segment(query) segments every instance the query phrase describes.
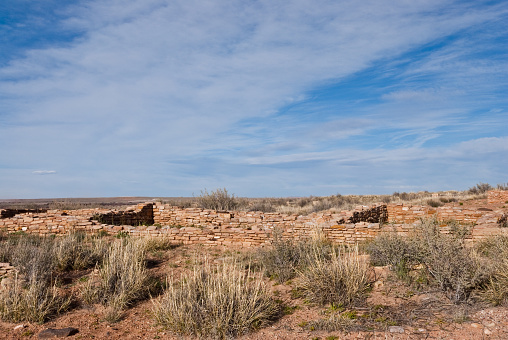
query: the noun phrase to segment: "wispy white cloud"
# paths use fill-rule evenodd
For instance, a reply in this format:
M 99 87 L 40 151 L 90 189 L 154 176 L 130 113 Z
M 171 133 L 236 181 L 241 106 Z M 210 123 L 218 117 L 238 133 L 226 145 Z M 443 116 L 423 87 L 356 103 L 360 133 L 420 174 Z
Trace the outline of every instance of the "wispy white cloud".
M 463 55 L 471 48 L 466 37 L 414 57 L 413 50 L 469 29 L 500 20 L 506 15 L 506 4 L 490 5 L 462 4 L 452 1 L 369 1 L 360 3 L 348 1 L 296 1 L 282 4 L 269 1 L 231 1 L 104 0 L 79 2 L 60 11 L 67 17 L 58 24 L 69 31 L 81 33 L 75 39 L 45 48 L 27 49 L 25 57 L 12 59 L 0 72 L 0 144 L 10 146 L 0 151 L 0 168 L 32 169 L 36 166 L 57 167 L 65 188 L 80 187 L 77 182 L 95 182 L 98 195 L 132 194 L 157 195 L 179 184 L 178 196 L 198 190 L 203 179 L 223 178 L 220 187 L 235 183 L 245 196 L 254 190 L 248 178 L 266 178 L 264 170 L 244 167 L 315 161 L 338 164 L 372 162 L 381 149 L 387 159 L 398 161 L 398 154 L 422 154 L 422 147 L 444 135 L 439 129 L 459 130 L 458 126 L 470 119 L 473 105 L 464 99 L 478 100 L 478 91 L 487 96 L 495 89 L 506 88 L 506 84 L 491 82 L 496 73 L 504 74 L 504 61 Z M 357 98 L 353 105 L 333 107 L 328 103 L 318 109 L 313 90 L 334 86 L 379 65 L 386 67 L 391 64 L 395 68 L 375 77 L 391 76 L 390 82 L 377 88 L 376 103 L 369 102 L 370 98 Z M 208 157 L 217 159 L 248 175 L 244 182 L 218 165 L 213 173 L 200 161 Z M 173 160 L 204 166 L 191 177 L 186 176 Z M 493 97 L 498 106 L 487 109 L 505 110 L 505 103 Z M 293 170 L 292 174 L 302 180 L 309 174 Z M 323 165 L 321 178 L 337 178 L 323 173 L 332 169 Z M 288 108 L 300 106 L 308 111 L 285 112 Z M 9 172 L 0 181 L 7 183 L 16 175 Z M 281 172 L 279 180 L 288 180 Z
M 57 172 L 53 170 L 36 170 L 31 172 L 34 174 L 39 175 L 45 175 L 56 174 Z

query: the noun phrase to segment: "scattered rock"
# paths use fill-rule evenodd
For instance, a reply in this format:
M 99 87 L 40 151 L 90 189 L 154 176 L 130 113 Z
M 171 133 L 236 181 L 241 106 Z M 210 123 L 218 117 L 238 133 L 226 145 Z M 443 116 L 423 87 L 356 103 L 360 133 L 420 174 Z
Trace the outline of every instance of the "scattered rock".
M 485 326 L 490 328 L 495 327 L 495 323 L 491 322 L 492 323 L 484 323 Z
M 390 326 L 389 328 L 389 332 L 392 333 L 404 333 L 404 328 L 399 326 Z
M 472 322 L 471 327 L 475 328 L 479 328 L 483 326 L 482 325 L 477 323 L 473 323 Z
M 26 325 L 22 324 L 16 326 L 15 325 L 14 330 L 24 329 L 23 328 L 27 327 Z
M 38 334 L 38 338 L 41 339 L 45 339 L 58 338 L 67 337 L 79 333 L 78 329 L 70 327 L 66 327 L 68 328 L 59 329 L 55 329 L 49 328 L 42 331 Z
M 491 335 L 492 333 L 492 331 L 487 328 L 484 329 L 484 334 L 487 335 Z

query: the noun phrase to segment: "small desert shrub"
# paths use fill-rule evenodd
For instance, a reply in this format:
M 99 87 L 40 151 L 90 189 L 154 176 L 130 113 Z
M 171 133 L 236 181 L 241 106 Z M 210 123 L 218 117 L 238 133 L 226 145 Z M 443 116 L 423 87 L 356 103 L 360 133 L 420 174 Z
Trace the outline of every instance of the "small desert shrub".
M 324 257 L 329 258 L 332 250 L 331 244 L 325 239 L 320 231 L 316 230 L 310 239 L 297 241 L 292 238 L 288 239 L 283 239 L 281 230 L 275 229 L 273 232 L 273 237 L 271 246 L 264 249 L 260 249 L 257 254 L 267 276 L 275 279 L 280 283 L 285 282 L 295 277 L 298 271 L 310 264 L 308 262 L 311 257 L 307 255 L 318 253 Z
M 275 278 L 280 283 L 286 282 L 296 276 L 296 271 L 305 255 L 305 246 L 302 242 L 298 242 L 292 239 L 282 239 L 282 233 L 278 230 L 274 230 L 272 244 L 269 248 L 259 250 L 258 255 L 265 270 L 265 274 L 270 277 Z
M 329 259 L 318 252 L 308 253 L 308 266 L 299 274 L 297 287 L 309 301 L 321 305 L 328 304 L 349 306 L 356 302 L 363 300 L 369 284 L 368 276 L 369 266 L 366 260 L 359 255 L 358 246 L 356 246 L 348 251 L 338 248 L 334 248 Z
M 97 277 L 92 277 L 86 284 L 82 292 L 83 300 L 87 303 L 100 303 L 108 307 L 108 311 L 106 317 L 108 321 L 114 322 L 120 319 L 123 310 L 134 302 L 147 297 L 149 294 L 153 282 L 149 276 L 145 266 L 145 249 L 141 240 L 118 240 L 112 243 L 102 265 L 98 270 Z
M 430 199 L 432 200 L 427 200 L 426 204 L 432 207 L 438 207 L 443 206 L 444 203 L 440 200 L 436 200 Z
M 251 211 L 260 211 L 266 213 L 271 213 L 276 211 L 276 207 L 271 203 L 267 200 L 262 200 L 264 201 L 256 202 L 255 202 L 251 205 L 250 205 L 248 210 Z
M 69 307 L 71 299 L 59 294 L 56 285 L 54 275 L 56 265 L 53 254 L 53 240 L 28 236 L 19 236 L 8 240 L 4 245 L 10 251 L 6 256 L 8 261 L 15 266 L 19 273 L 14 282 L 0 291 L 0 317 L 5 320 L 13 322 L 24 321 L 43 322 L 50 317 L 63 311 Z
M 496 306 L 499 305 L 506 305 L 508 302 L 508 259 L 504 259 L 497 263 L 494 273 L 486 285 L 485 290 L 481 292 L 481 296 L 483 299 Z
M 238 202 L 234 194 L 232 195 L 229 194 L 226 188 L 220 189 L 220 188 L 213 191 L 209 192 L 205 189 L 198 198 L 198 202 L 199 206 L 205 209 L 209 209 L 219 211 L 225 211 L 234 210 L 238 206 Z
M 249 270 L 241 270 L 236 262 L 228 261 L 217 266 L 213 266 L 206 260 L 202 266 L 195 266 L 193 271 L 185 276 L 178 282 L 174 282 L 171 277 L 169 286 L 160 302 L 156 302 L 154 306 L 154 314 L 159 324 L 180 335 L 192 335 L 204 338 L 212 338 L 221 339 L 235 337 L 264 326 L 269 323 L 280 314 L 280 307 L 269 295 L 259 275 L 255 275 Z
M 476 184 L 476 186 L 469 188 L 468 193 L 475 195 L 481 195 L 494 188 L 490 185 L 491 184 L 479 182 L 481 183 Z
M 393 272 L 401 279 L 407 280 L 409 273 L 415 265 L 421 263 L 421 257 L 415 244 L 406 238 L 399 235 L 394 232 L 390 232 L 388 233 L 384 233 L 377 237 L 366 245 L 366 251 L 370 254 L 370 258 L 373 265 L 381 266 L 388 265 Z
M 458 224 L 449 222 L 451 234 L 443 234 L 440 229 L 441 222 L 431 218 L 422 221 L 413 234 L 405 238 L 394 235 L 387 235 L 376 238 L 367 249 L 370 253 L 373 261 L 382 264 L 390 265 L 392 269 L 396 271 L 399 277 L 407 278 L 411 270 L 419 265 L 423 268 L 433 283 L 446 293 L 451 300 L 456 303 L 467 301 L 474 290 L 482 288 L 491 277 L 491 267 L 476 251 L 465 246 L 465 239 L 468 234 L 468 228 L 459 226 Z

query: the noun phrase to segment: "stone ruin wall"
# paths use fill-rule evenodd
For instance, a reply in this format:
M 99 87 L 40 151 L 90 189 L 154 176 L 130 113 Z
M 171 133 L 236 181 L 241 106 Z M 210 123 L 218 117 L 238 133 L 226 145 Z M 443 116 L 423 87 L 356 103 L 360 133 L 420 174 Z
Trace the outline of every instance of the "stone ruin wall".
M 508 204 L 508 191 L 506 190 L 493 190 L 488 192 L 488 203 L 495 204 Z
M 181 208 L 159 203 L 144 203 L 123 211 L 104 209 L 85 209 L 68 211 L 50 210 L 43 212 L 25 212 L 6 218 L 0 218 L 0 228 L 10 232 L 22 231 L 27 233 L 44 234 L 63 234 L 73 230 L 80 230 L 88 232 L 105 232 L 111 234 L 125 232 L 134 235 L 151 235 L 168 237 L 175 243 L 217 245 L 259 246 L 270 242 L 273 229 L 282 229 L 284 238 L 306 238 L 318 233 L 336 243 L 353 243 L 371 238 L 381 233 L 394 230 L 402 234 L 410 232 L 419 219 L 435 216 L 438 220 L 443 221 L 442 230 L 447 231 L 446 221 L 455 220 L 465 224 L 475 224 L 472 235 L 473 240 L 495 234 L 506 233 L 508 228 L 500 228 L 499 221 L 503 217 L 502 211 L 471 210 L 466 208 L 445 206 L 437 208 L 399 204 L 377 205 L 370 207 L 359 207 L 353 211 L 333 212 L 328 211 L 315 213 L 306 216 L 275 213 L 251 212 L 219 212 L 211 210 L 195 208 Z M 494 198 L 497 203 L 504 202 L 504 196 L 496 191 L 489 195 L 489 201 Z M 5 217 L 10 214 L 0 214 Z

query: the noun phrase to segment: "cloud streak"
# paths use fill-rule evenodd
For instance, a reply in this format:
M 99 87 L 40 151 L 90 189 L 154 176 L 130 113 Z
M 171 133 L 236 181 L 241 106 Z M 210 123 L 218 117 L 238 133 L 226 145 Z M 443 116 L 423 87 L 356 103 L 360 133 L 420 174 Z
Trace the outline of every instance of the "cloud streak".
M 60 10 L 58 25 L 66 38 L 44 46 L 24 47 L 24 56 L 15 55 L 0 70 L 0 144 L 9 146 L 0 151 L 0 183 L 6 197 L 15 197 L 25 170 L 36 167 L 59 168 L 60 191 L 49 191 L 57 196 L 82 195 L 82 182 L 97 185 L 93 196 L 138 195 L 189 195 L 205 187 L 228 186 L 241 195 L 263 195 L 257 189 L 259 178 L 273 184 L 270 171 L 259 166 L 320 161 L 322 180 L 298 187 L 301 194 L 332 194 L 344 173 L 351 181 L 357 171 L 345 168 L 334 175 L 333 167 L 351 163 L 375 164 L 376 154 L 383 153 L 382 159 L 412 163 L 413 157 L 397 158 L 406 153 L 426 154 L 427 164 L 432 164 L 441 143 L 459 154 L 469 140 L 475 146 L 481 138 L 505 138 L 499 126 L 506 123 L 506 98 L 500 94 L 506 89 L 506 47 L 496 43 L 507 31 L 501 24 L 508 10 L 505 3 L 437 1 L 369 1 L 360 3 L 349 1 L 294 1 L 282 4 L 265 1 L 109 1 L 78 1 Z M 264 195 L 288 195 L 288 174 L 303 182 L 309 173 L 296 165 L 271 173 L 280 180 L 281 189 L 268 190 Z M 378 181 L 381 191 L 393 180 L 388 173 Z M 489 128 L 483 131 L 467 126 L 471 121 Z M 48 195 L 36 186 L 29 196 Z M 207 166 L 203 159 L 216 160 L 217 166 Z M 230 172 L 219 164 L 230 164 L 237 172 Z M 498 172 L 488 178 L 499 181 Z M 184 173 L 191 167 L 194 176 Z M 469 130 L 463 138 L 460 132 Z

